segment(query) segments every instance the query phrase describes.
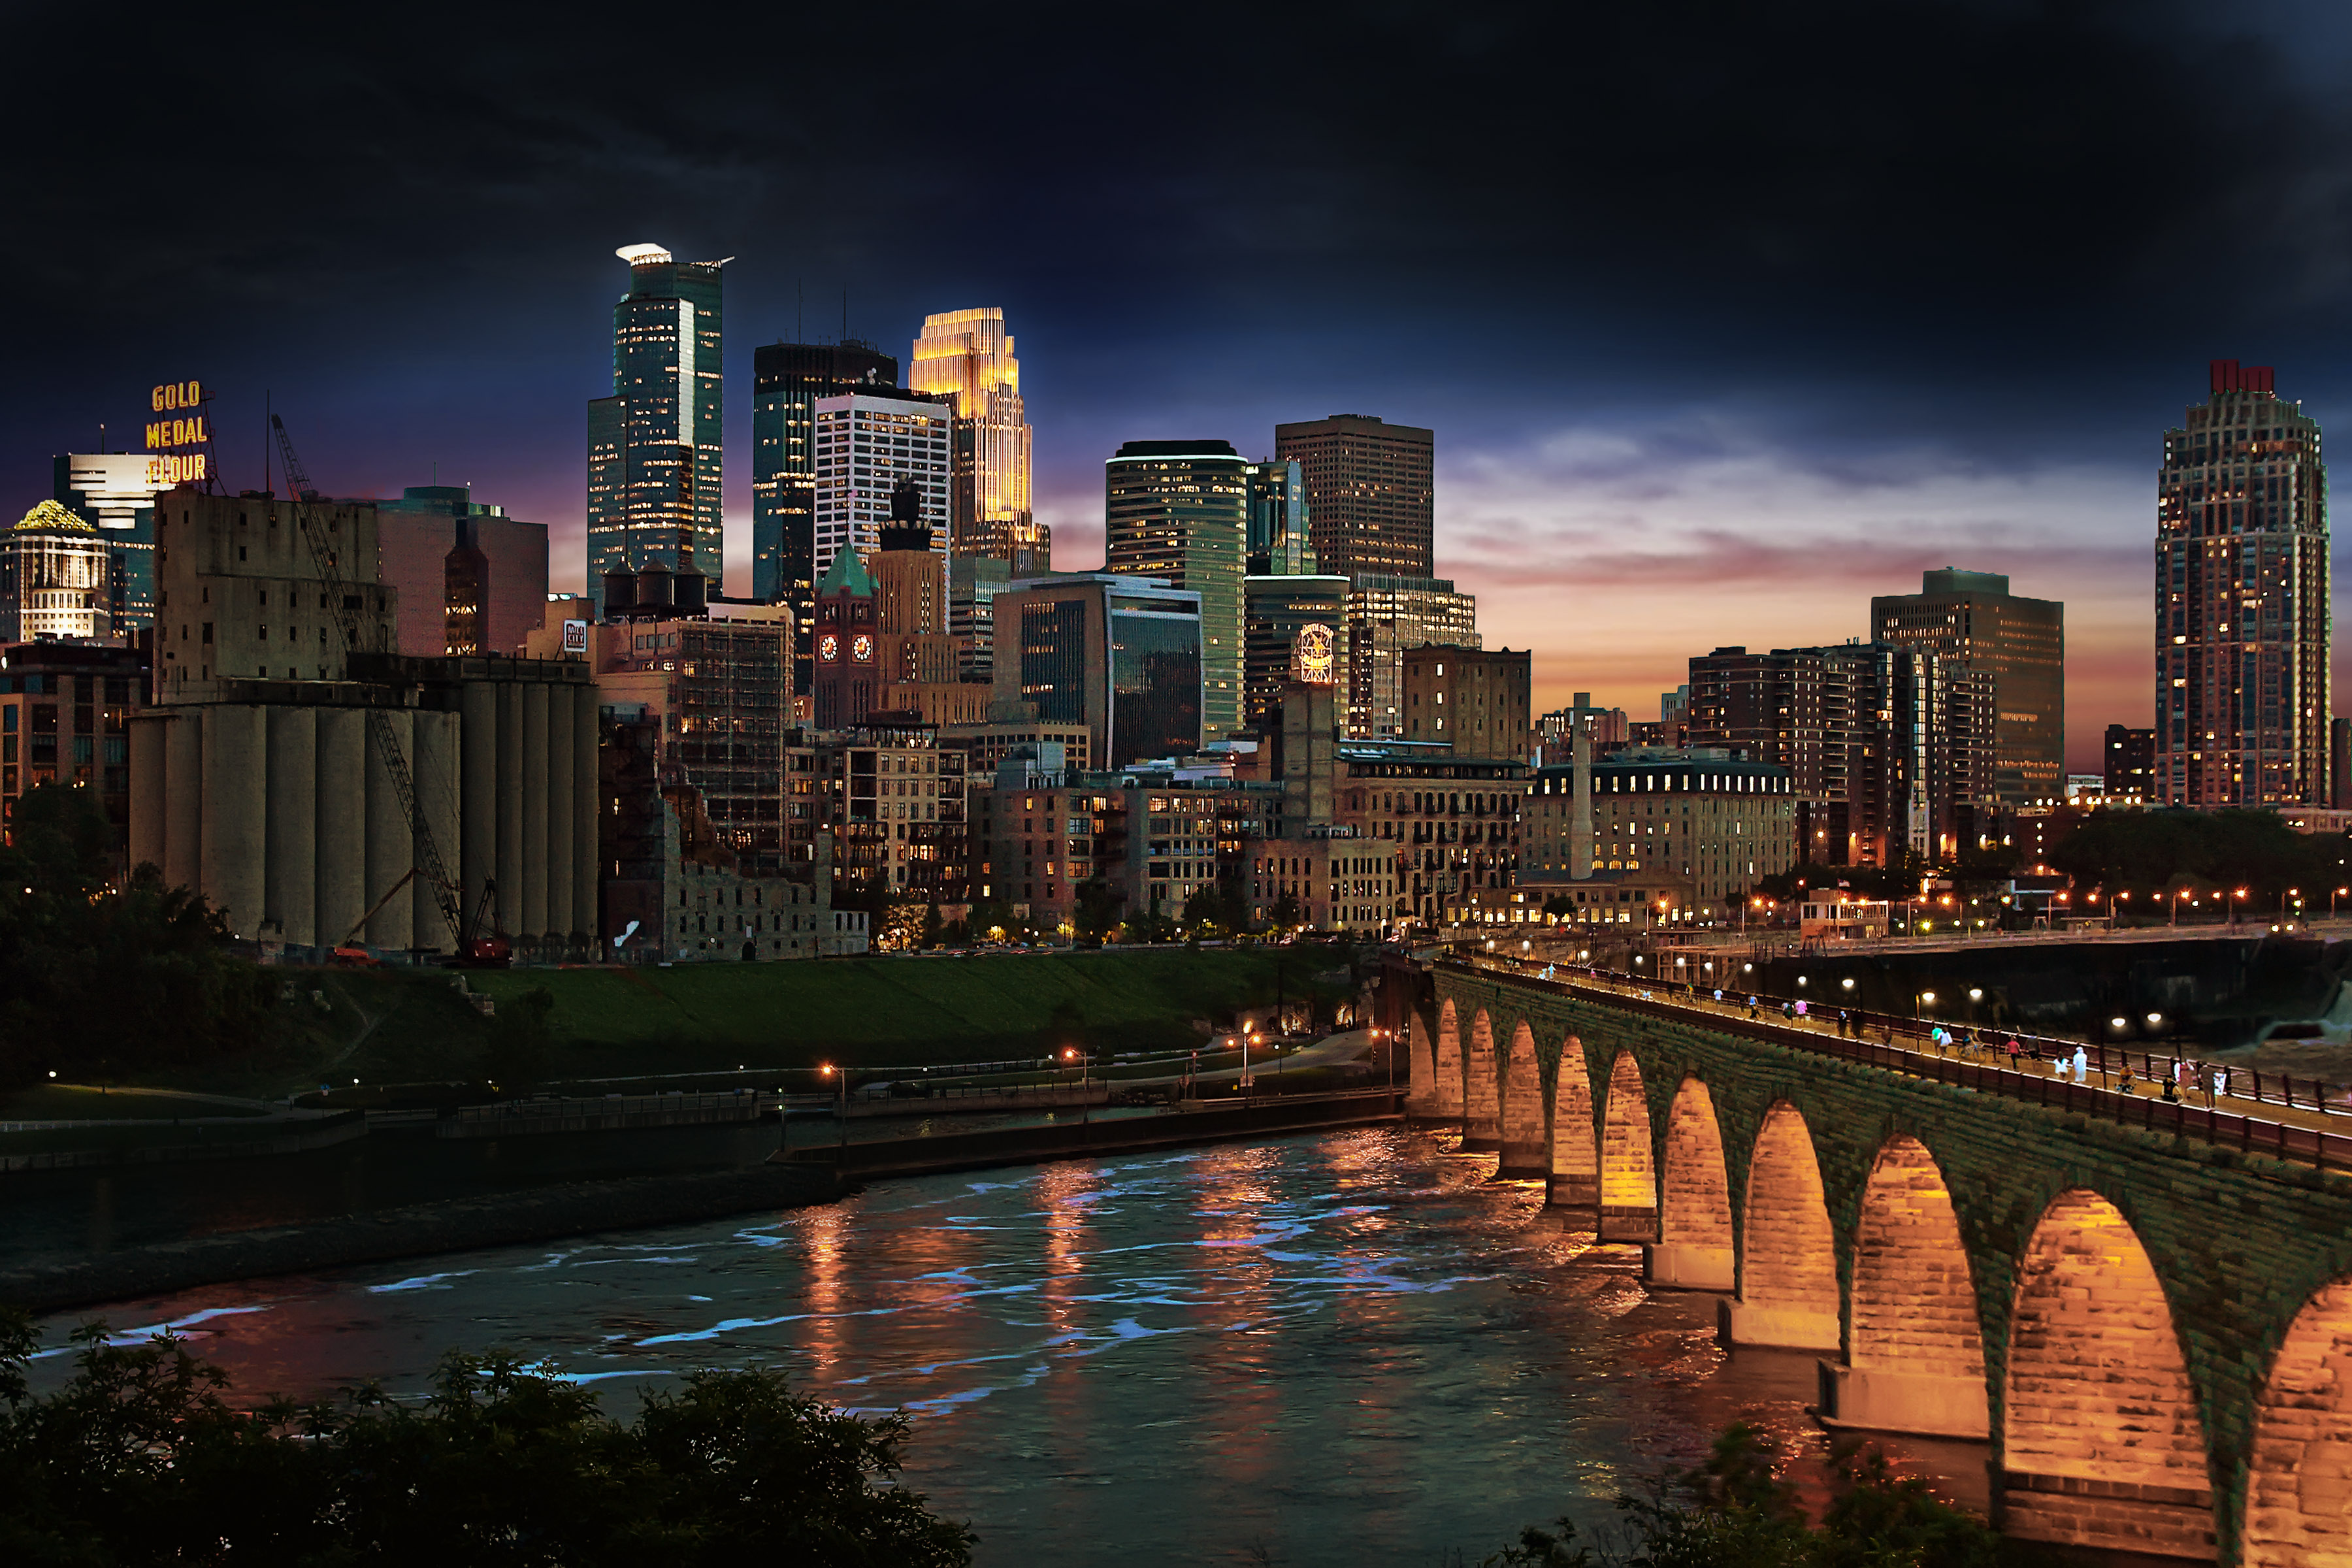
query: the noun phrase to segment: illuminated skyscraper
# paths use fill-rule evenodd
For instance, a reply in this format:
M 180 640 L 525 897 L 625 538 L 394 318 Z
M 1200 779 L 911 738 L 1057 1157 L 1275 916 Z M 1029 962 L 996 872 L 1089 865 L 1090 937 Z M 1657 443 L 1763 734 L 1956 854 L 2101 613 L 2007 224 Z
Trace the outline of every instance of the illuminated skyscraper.
M 631 289 L 614 307 L 614 395 L 589 403 L 587 581 L 593 595 L 605 574 L 656 565 L 698 570 L 716 584 L 723 573 L 722 466 L 722 268 L 726 262 L 682 263 L 656 246 L 634 244 L 615 252 L 631 268 Z
M 896 493 L 902 481 L 913 483 L 918 493 L 917 521 L 948 515 L 951 410 L 948 400 L 895 388 L 821 397 L 813 404 L 815 459 L 814 567 L 821 582 L 844 549 L 869 554 L 881 548 L 881 531 L 893 521 Z M 935 533 L 929 546 L 939 560 L 941 599 L 945 595 L 947 541 Z
M 929 315 L 913 347 L 907 384 L 913 390 L 955 396 L 950 541 L 952 554 L 1005 560 L 1015 577 L 1050 571 L 1050 531 L 1034 521 L 1032 511 L 1032 433 L 1024 418 L 1013 337 L 1006 331 L 1001 308 L 988 307 Z
M 1404 736 L 1403 656 L 1409 649 L 1434 643 L 1479 649 L 1475 595 L 1455 593 L 1452 580 L 1365 574 L 1353 577 L 1348 597 L 1346 644 L 1349 677 L 1347 727 L 1349 737 L 1373 739 Z
M 97 525 L 110 554 L 109 588 L 113 624 L 119 630 L 150 626 L 154 614 L 153 498 L 163 485 L 152 471 L 153 461 L 146 453 L 60 454 L 54 458 L 54 500 L 66 510 Z
M 1128 441 L 1107 464 L 1106 569 L 1110 573 L 1153 576 L 1200 595 L 1201 742 L 1222 741 L 1244 723 L 1244 563 L 1250 467 L 1226 441 Z
M 2321 431 L 2315 422 L 2274 395 L 2272 369 L 2218 360 L 2210 367 L 2209 400 L 2188 409 L 2186 425 L 2166 433 L 2156 547 L 2156 804 L 2193 806 L 2328 804 L 2330 717 L 2330 574 Z
M 1433 432 L 1428 428 L 1388 425 L 1375 416 L 1337 415 L 1317 421 L 1276 425 L 1276 458 L 1297 459 L 1303 473 L 1313 544 L 1322 572 L 1350 576 L 1371 574 L 1427 579 L 1433 572 Z

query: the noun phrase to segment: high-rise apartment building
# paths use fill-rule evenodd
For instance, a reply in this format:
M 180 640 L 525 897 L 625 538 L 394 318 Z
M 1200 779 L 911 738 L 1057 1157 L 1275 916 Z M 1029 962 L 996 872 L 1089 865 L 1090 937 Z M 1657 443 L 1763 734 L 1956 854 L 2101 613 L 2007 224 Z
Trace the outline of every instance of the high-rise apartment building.
M 1126 442 L 1107 464 L 1106 571 L 1117 574 L 1151 576 L 1200 596 L 1202 709 L 1198 743 L 1223 740 L 1244 723 L 1245 630 L 1244 586 L 1250 467 L 1229 443 L 1213 440 L 1149 441 Z
M 991 306 L 929 315 L 913 345 L 907 383 L 914 390 L 954 398 L 950 542 L 953 553 L 1006 561 L 1013 576 L 1038 575 L 1050 570 L 1050 530 L 1035 522 L 1032 511 L 1032 432 L 1024 418 L 1014 338 L 1007 331 L 1001 309 Z
M 911 481 L 919 493 L 921 520 L 940 520 L 949 516 L 951 406 L 948 400 L 909 391 L 873 391 L 823 397 L 814 403 L 815 485 L 814 566 L 820 580 L 831 570 L 837 553 L 847 548 L 868 553 L 879 549 L 882 529 L 891 521 L 899 484 Z M 944 599 L 948 542 L 944 531 L 936 531 L 929 545 L 940 564 L 941 594 Z
M 754 349 L 753 451 L 751 598 L 791 605 L 796 627 L 795 690 L 807 694 L 810 676 L 810 629 L 814 622 L 814 591 L 822 572 L 815 563 L 815 401 L 863 390 L 896 389 L 899 363 L 870 344 L 845 339 L 835 343 L 773 343 Z
M 1201 595 L 1160 579 L 1105 572 L 1014 581 L 993 598 L 995 695 L 1000 705 L 1032 704 L 1045 725 L 1085 724 L 1097 766 L 1112 770 L 1197 749 L 1201 742 L 1204 645 Z
M 1455 593 L 1451 580 L 1361 574 L 1353 579 L 1348 600 L 1346 650 L 1349 670 L 1347 731 L 1349 736 L 1367 740 L 1403 736 L 1402 658 L 1406 650 L 1433 643 L 1477 649 L 1475 595 Z
M 2166 433 L 2156 547 L 2157 674 L 2155 801 L 2170 805 L 2326 805 L 2328 801 L 2331 612 L 2326 478 L 2318 424 L 2274 395 L 2273 369 L 2218 360 L 2210 365 L 2208 401 L 2188 408 L 2186 424 Z
M 1926 571 L 1920 594 L 1873 597 L 1870 622 L 1874 641 L 1895 646 L 1921 647 L 1983 668 L 1993 676 L 1997 715 L 1995 728 L 1995 789 L 2001 801 L 2011 805 L 2059 796 L 2064 773 L 2063 604 L 2012 595 L 2007 575 L 1946 569 Z
M 109 606 L 115 627 L 125 630 L 151 625 L 155 610 L 153 506 L 161 484 L 155 476 L 155 460 L 144 453 L 60 454 L 54 458 L 53 500 L 96 527 L 110 554 Z
M 2103 784 L 2105 794 L 2112 797 L 2148 798 L 2154 785 L 2155 762 L 2155 731 L 2111 723 L 2104 735 Z
M 658 246 L 633 244 L 615 252 L 631 266 L 630 289 L 615 306 L 613 395 L 589 403 L 587 513 L 588 590 L 596 594 L 604 574 L 657 566 L 699 571 L 715 584 L 723 573 L 722 460 L 722 261 L 681 263 Z
M 1375 416 L 1336 415 L 1321 420 L 1276 425 L 1276 458 L 1297 460 L 1303 474 L 1312 541 L 1321 572 L 1349 576 L 1370 574 L 1426 579 L 1433 573 L 1433 432 L 1428 428 L 1388 425 Z
M 1727 647 L 1691 659 L 1690 745 L 1729 749 L 1752 761 L 1788 768 L 1807 810 L 1801 855 L 1813 862 L 1893 867 L 1906 855 L 1944 859 L 1975 845 L 1988 826 L 1994 796 L 1993 680 L 1990 672 L 1925 649 L 1858 643 L 1757 653 Z

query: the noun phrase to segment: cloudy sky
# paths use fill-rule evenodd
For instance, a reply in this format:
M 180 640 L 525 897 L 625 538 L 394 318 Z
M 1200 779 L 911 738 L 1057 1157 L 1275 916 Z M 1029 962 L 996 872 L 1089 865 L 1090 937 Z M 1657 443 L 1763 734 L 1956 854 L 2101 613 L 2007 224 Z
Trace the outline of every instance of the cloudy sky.
M 736 257 L 727 272 L 730 559 L 748 552 L 750 357 L 756 343 L 843 329 L 904 353 L 925 311 L 998 303 L 1016 331 L 1057 565 L 1100 561 L 1102 458 L 1128 437 L 1215 436 L 1264 453 L 1276 420 L 1361 411 L 1438 430 L 1438 569 L 1478 595 L 1488 646 L 1533 647 L 1546 704 L 1580 689 L 1648 716 L 1693 652 L 1858 636 L 1871 593 L 1909 591 L 1926 566 L 1986 569 L 2069 606 L 2071 752 L 2094 767 L 2104 724 L 2147 721 L 2151 483 L 2160 439 L 2220 356 L 2263 364 L 2330 429 L 2352 418 L 2352 14 L 2323 4 L 1817 4 L 1468 7 L 1370 1 L 1349 7 L 769 7 L 756 18 L 580 7 L 507 20 L 495 8 L 186 13 L 95 38 L 87 7 L 12 6 L 5 198 L 15 304 L 0 387 L 0 501 L 23 509 L 47 492 L 49 455 L 135 430 L 151 384 L 197 376 L 217 388 L 229 482 L 257 483 L 266 392 L 330 490 L 389 494 L 435 475 L 555 527 L 559 584 L 580 574 L 584 402 L 609 388 L 610 307 L 626 281 L 614 246 L 652 240 L 689 258 Z

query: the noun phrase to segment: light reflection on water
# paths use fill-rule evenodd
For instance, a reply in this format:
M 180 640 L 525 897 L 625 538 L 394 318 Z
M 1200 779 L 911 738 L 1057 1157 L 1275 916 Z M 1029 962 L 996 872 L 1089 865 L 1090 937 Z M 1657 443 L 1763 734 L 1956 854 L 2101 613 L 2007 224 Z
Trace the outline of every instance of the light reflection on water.
M 1819 1448 L 1801 1410 L 1812 1394 L 1811 1357 L 1744 1354 L 1729 1366 L 1712 1342 L 1713 1297 L 1648 1293 L 1636 1247 L 1600 1247 L 1542 1210 L 1538 1185 L 1491 1182 L 1492 1158 L 1454 1156 L 1428 1134 L 1383 1128 L 1145 1157 L 884 1183 L 836 1206 L 180 1294 L 108 1311 L 122 1326 L 191 1321 L 199 1352 L 229 1367 L 242 1390 L 310 1394 L 370 1377 L 415 1392 L 445 1349 L 505 1346 L 601 1385 L 618 1412 L 631 1385 L 702 1365 L 785 1364 L 803 1387 L 853 1408 L 917 1413 L 908 1481 L 980 1531 L 982 1564 L 1435 1562 L 1451 1550 L 1475 1561 L 1526 1523 L 1566 1512 L 1605 1526 L 1614 1494 L 1696 1461 L 1720 1424 L 1746 1415 Z

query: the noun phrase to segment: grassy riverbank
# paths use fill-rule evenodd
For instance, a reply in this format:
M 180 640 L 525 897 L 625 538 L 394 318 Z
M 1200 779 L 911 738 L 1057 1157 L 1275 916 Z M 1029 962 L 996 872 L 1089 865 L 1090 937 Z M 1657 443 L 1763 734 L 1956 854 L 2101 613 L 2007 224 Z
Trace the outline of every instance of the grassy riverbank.
M 1070 1043 L 1100 1052 L 1184 1048 L 1240 1009 L 1311 996 L 1323 1017 L 1349 987 L 1312 977 L 1348 968 L 1345 948 L 1297 947 L 1284 949 L 1133 950 L 950 957 L 878 958 L 788 963 L 687 964 L 667 968 L 528 970 L 468 973 L 465 982 L 505 1009 L 541 987 L 553 998 L 544 1079 L 616 1078 L 829 1063 L 855 1068 L 951 1064 L 1038 1055 Z M 333 1083 L 471 1079 L 483 1076 L 497 1028 L 456 987 L 449 971 L 285 971 L 304 1020 L 299 1040 L 270 1059 L 230 1063 L 152 1080 L 172 1087 L 272 1095 Z

